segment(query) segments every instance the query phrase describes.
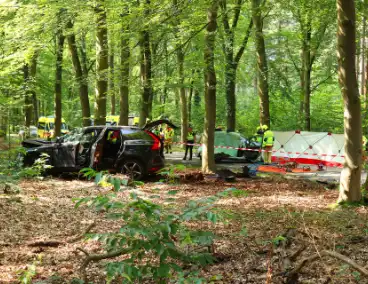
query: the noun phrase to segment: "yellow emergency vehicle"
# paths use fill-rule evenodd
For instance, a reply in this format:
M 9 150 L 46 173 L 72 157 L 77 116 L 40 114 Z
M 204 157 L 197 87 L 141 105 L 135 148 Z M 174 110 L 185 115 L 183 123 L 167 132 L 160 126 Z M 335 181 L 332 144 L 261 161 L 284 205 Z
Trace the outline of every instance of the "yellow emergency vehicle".
M 106 118 L 106 125 L 108 126 L 115 125 L 119 125 L 119 115 L 107 115 Z M 129 116 L 128 119 L 128 126 L 138 126 L 139 124 L 139 115 L 138 117 L 134 116 Z M 95 116 L 91 115 L 92 124 L 94 124 L 94 117 Z M 148 119 L 147 120 L 148 122 Z
M 43 138 L 49 138 L 54 136 L 55 128 L 55 118 L 54 116 L 50 116 L 44 117 L 46 116 L 41 116 L 38 121 L 37 128 L 37 133 L 38 137 Z M 69 132 L 68 128 L 64 119 L 62 117 L 61 131 L 62 135 L 63 135 Z
M 106 125 L 119 125 L 119 115 L 107 115 L 106 118 Z

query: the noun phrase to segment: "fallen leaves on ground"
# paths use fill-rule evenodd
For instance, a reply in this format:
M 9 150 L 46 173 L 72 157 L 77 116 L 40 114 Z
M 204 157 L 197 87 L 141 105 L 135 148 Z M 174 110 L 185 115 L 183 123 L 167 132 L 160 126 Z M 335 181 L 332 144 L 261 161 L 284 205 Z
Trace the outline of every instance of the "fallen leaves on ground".
M 170 184 L 149 182 L 136 189 L 148 198 L 154 194 L 164 196 L 170 191 L 179 190 L 173 198 L 179 206 L 191 200 L 213 195 L 228 188 L 236 188 L 248 194 L 225 197 L 218 202 L 218 206 L 233 217 L 227 224 L 219 223 L 215 225 L 208 223 L 196 224 L 203 229 L 210 229 L 219 236 L 215 244 L 215 253 L 219 260 L 216 264 L 203 268 L 201 274 L 216 283 L 283 283 L 281 249 L 276 245 L 278 238 L 291 228 L 295 229 L 296 233 L 287 252 L 289 256 L 300 251 L 292 265 L 304 258 L 324 249 L 335 251 L 347 256 L 363 266 L 368 264 L 368 210 L 364 207 L 341 209 L 331 209 L 330 205 L 336 201 L 339 192 L 324 188 L 321 184 L 305 181 L 276 178 L 239 179 L 233 183 L 228 183 L 207 177 L 204 181 L 184 184 Z M 85 207 L 75 209 L 72 199 L 89 196 L 95 196 L 101 192 L 92 182 L 77 180 L 69 180 L 52 178 L 41 181 L 23 181 L 20 185 L 21 193 L 16 196 L 0 195 L 0 283 L 17 283 L 17 272 L 33 262 L 38 256 L 42 255 L 42 259 L 36 268 L 37 274 L 34 280 L 51 279 L 59 279 L 63 283 L 69 283 L 71 279 L 80 277 L 79 270 L 83 254 L 77 251 L 77 247 L 83 247 L 92 252 L 100 251 L 98 242 L 87 242 L 67 243 L 67 240 L 81 234 L 91 222 L 97 222 L 93 232 L 111 231 L 120 225 L 114 221 L 105 220 L 103 214 L 95 212 Z M 368 283 L 362 276 L 344 263 L 332 258 L 323 258 L 305 266 L 299 277 L 300 283 Z M 93 283 L 104 283 L 104 273 L 102 264 L 92 264 L 88 271 Z M 38 247 L 28 246 L 33 242 L 50 240 L 61 241 L 63 245 Z M 119 192 L 118 197 L 123 199 L 128 197 L 128 192 Z M 155 201 L 164 202 L 162 198 Z

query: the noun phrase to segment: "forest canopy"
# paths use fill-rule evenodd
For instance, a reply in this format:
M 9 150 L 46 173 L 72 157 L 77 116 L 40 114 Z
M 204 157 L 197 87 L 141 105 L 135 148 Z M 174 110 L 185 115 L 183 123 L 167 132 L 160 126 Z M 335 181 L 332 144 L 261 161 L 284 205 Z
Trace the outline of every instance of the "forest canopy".
M 142 103 L 148 107 L 143 115 L 152 119 L 165 116 L 179 124 L 182 114 L 178 110 L 185 102 L 188 115 L 187 120 L 199 131 L 203 130 L 204 108 L 204 35 L 207 24 L 206 16 L 209 3 L 205 1 L 71 1 L 13 1 L 3 0 L 0 7 L 0 59 L 0 101 L 2 110 L 1 125 L 4 131 L 9 116 L 11 125 L 36 125 L 38 116 L 55 114 L 55 94 L 58 93 L 62 108 L 62 116 L 70 126 L 79 127 L 83 125 L 83 118 L 90 114 L 99 117 L 95 103 L 106 102 L 106 110 L 100 115 L 113 114 L 121 115 L 121 110 L 128 115 L 141 116 Z M 336 33 L 336 7 L 333 2 L 322 0 L 262 1 L 260 8 L 267 68 L 270 119 L 272 128 L 276 130 L 293 130 L 298 129 L 343 133 L 343 104 L 337 80 Z M 221 0 L 219 4 L 214 55 L 214 62 L 217 79 L 216 114 L 216 123 L 251 136 L 259 122 L 259 100 L 257 86 L 256 29 L 252 15 L 252 1 L 234 0 Z M 358 78 L 365 98 L 365 44 L 364 40 L 365 26 L 362 3 L 358 3 L 357 24 L 358 41 L 357 50 Z M 62 75 L 61 79 L 56 79 L 57 61 Z M 60 80 L 60 92 L 55 85 Z

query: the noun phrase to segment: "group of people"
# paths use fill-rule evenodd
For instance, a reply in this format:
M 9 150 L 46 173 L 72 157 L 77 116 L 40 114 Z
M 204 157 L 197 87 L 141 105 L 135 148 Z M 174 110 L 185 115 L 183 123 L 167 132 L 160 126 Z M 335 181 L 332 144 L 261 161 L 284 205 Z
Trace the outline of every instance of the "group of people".
M 167 125 L 164 129 L 162 126 L 158 127 L 153 130 L 153 133 L 159 137 L 161 141 L 161 156 L 164 156 L 164 149 L 166 149 L 166 154 L 170 153 L 171 155 L 172 151 L 172 146 L 174 134 L 175 134 L 173 129 L 169 126 Z
M 272 164 L 272 151 L 275 139 L 273 132 L 269 129 L 267 125 L 257 126 L 257 130 L 255 135 L 255 141 L 261 144 L 263 155 L 263 160 L 265 164 Z M 166 154 L 172 154 L 172 149 L 173 139 L 175 134 L 174 129 L 168 125 L 165 127 L 161 126 L 154 129 L 154 133 L 160 138 L 162 146 L 161 147 L 161 155 L 164 156 L 164 149 Z M 196 135 L 193 130 L 193 129 L 189 124 L 187 135 L 185 142 L 185 154 L 182 160 L 186 160 L 188 156 L 188 160 L 192 160 L 193 154 L 193 148 L 196 141 L 195 137 Z
M 164 150 L 166 150 L 165 154 L 172 154 L 172 149 L 173 139 L 175 134 L 174 129 L 167 125 L 164 129 L 162 126 L 155 128 L 153 132 L 159 137 L 160 137 L 161 143 L 161 155 L 164 156 Z M 189 160 L 192 160 L 193 152 L 193 148 L 195 141 L 195 134 L 191 126 L 188 126 L 188 130 L 186 139 L 185 144 L 186 145 L 185 150 L 185 154 L 183 160 L 186 160 L 188 155 L 189 155 Z
M 258 143 L 260 143 L 263 151 L 263 160 L 265 164 L 271 164 L 272 162 L 272 151 L 275 139 L 274 136 L 273 132 L 269 129 L 267 125 L 257 126 L 257 131 L 255 135 L 255 138 Z

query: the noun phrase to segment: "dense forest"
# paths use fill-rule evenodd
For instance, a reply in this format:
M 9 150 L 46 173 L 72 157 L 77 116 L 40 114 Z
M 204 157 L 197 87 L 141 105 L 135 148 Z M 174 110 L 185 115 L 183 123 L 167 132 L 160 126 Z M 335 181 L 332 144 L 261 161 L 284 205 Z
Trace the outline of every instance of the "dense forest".
M 37 125 L 39 116 L 55 115 L 55 137 L 60 135 L 63 121 L 72 127 L 89 126 L 93 119 L 94 125 L 105 125 L 107 115 L 119 115 L 119 125 L 127 125 L 129 116 L 139 117 L 139 126 L 145 125 L 148 120 L 165 117 L 181 126 L 181 141 L 186 140 L 188 124 L 202 134 L 205 150 L 203 154 L 203 171 L 214 169 L 213 146 L 214 127 L 221 126 L 228 131 L 237 131 L 245 135 L 251 135 L 259 124 L 270 126 L 274 130 L 299 130 L 344 133 L 351 143 L 346 143 L 348 166 L 353 172 L 355 166 L 360 163 L 361 150 L 354 150 L 363 136 L 359 125 L 365 125 L 367 112 L 368 68 L 366 41 L 366 0 L 345 6 L 324 0 L 264 1 L 259 0 L 177 1 L 114 1 L 100 0 L 83 2 L 66 0 L 62 1 L 1 1 L 0 124 L 3 135 L 21 125 Z M 351 129 L 352 124 L 360 130 Z
M 205 36 L 206 30 L 210 25 L 207 20 L 208 1 L 62 1 L 1 1 L 1 66 L 0 71 L 1 125 L 5 131 L 8 116 L 12 125 L 35 125 L 40 115 L 51 115 L 62 116 L 70 126 L 88 125 L 90 115 L 94 115 L 97 123 L 103 122 L 106 114 L 120 114 L 122 124 L 132 115 L 153 119 L 163 116 L 183 125 L 190 122 L 198 132 L 203 130 L 205 103 L 204 69 L 208 67 L 204 54 L 207 47 Z M 343 104 L 337 80 L 336 6 L 334 2 L 321 0 L 263 1 L 220 0 L 216 9 L 216 35 L 213 41 L 213 62 L 216 75 L 216 124 L 251 135 L 261 119 L 276 130 L 303 130 L 343 132 Z M 366 22 L 364 4 L 361 0 L 357 4 L 357 75 L 364 109 L 366 105 Z
M 367 22 L 368 0 L 133 0 L 121 1 L 101 0 L 0 0 L 0 215 L 4 224 L 0 230 L 0 282 L 19 283 L 100 283 L 360 283 L 368 278 L 367 253 L 368 217 L 366 203 L 368 196 L 367 160 L 368 146 L 368 70 Z M 235 158 L 224 167 L 216 165 L 215 148 L 232 149 Z M 225 137 L 233 135 L 245 143 L 214 145 L 217 132 Z M 165 119 L 165 130 L 145 126 L 156 119 Z M 288 144 L 304 144 L 301 151 L 289 152 L 284 146 Z M 297 162 L 297 158 L 309 155 L 314 163 Z M 279 143 L 272 131 L 289 138 Z M 327 138 L 322 151 L 317 152 L 320 140 Z M 108 125 L 113 116 L 119 126 Z M 302 141 L 304 133 L 315 138 Z M 197 157 L 192 156 L 193 147 L 198 147 Z M 257 155 L 254 160 L 245 155 L 250 152 Z M 246 148 L 254 142 L 258 148 Z

